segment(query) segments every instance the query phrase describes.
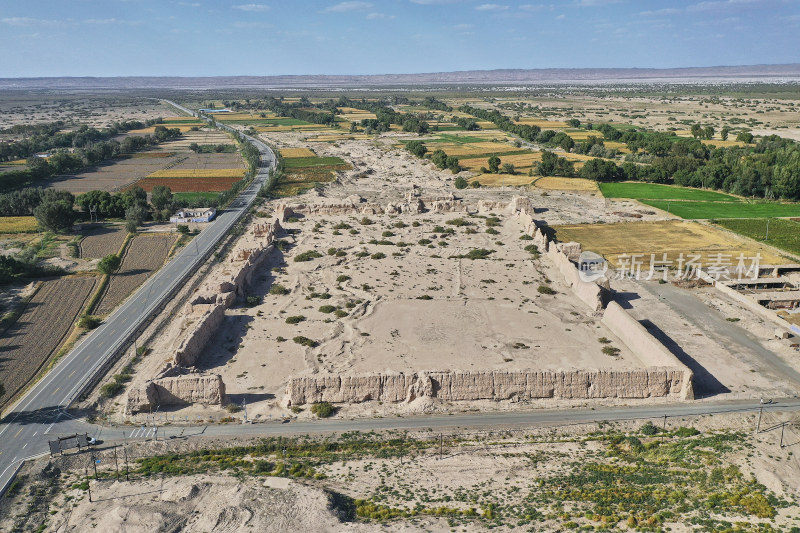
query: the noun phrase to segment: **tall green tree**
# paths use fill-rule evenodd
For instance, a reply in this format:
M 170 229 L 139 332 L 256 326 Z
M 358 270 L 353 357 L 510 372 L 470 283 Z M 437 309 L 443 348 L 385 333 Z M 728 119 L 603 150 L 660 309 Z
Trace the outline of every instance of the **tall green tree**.
M 171 205 L 173 200 L 173 195 L 171 190 L 168 186 L 157 185 L 159 186 L 154 186 L 151 192 L 151 202 L 156 211 L 160 212 Z
M 501 161 L 501 160 L 498 156 L 494 155 L 488 159 L 489 171 L 492 173 L 498 173 L 500 167 Z
M 76 214 L 73 208 L 73 204 L 66 200 L 59 199 L 55 200 L 46 200 L 34 209 L 34 215 L 41 228 L 46 230 L 56 232 L 64 232 L 72 229 L 75 219 Z

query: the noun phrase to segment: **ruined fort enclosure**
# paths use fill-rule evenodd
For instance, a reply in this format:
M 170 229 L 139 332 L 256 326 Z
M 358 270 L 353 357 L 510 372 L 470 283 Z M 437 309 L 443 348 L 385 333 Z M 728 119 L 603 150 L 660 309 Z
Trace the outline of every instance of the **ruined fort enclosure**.
M 224 332 L 205 351 L 200 367 L 221 370 L 229 394 L 264 387 L 264 391 L 281 396 L 288 376 L 458 370 L 465 371 L 583 368 L 616 368 L 640 366 L 639 362 L 596 318 L 587 316 L 580 303 L 548 271 L 549 265 L 523 248 L 531 241 L 521 241 L 522 227 L 518 220 L 478 217 L 427 214 L 410 217 L 371 216 L 372 224 L 363 225 L 364 219 L 347 216 L 312 216 L 286 225 L 293 234 L 286 238 L 285 252 L 275 251 L 252 291 L 259 296 L 266 295 L 259 306 L 232 310 L 225 319 Z M 616 357 L 602 354 L 604 336 L 622 349 Z M 485 259 L 459 258 L 477 249 L 492 251 Z M 269 294 L 270 287 L 283 286 L 289 294 Z M 296 260 L 315 251 L 323 256 L 302 262 Z M 486 220 L 499 224 L 492 234 L 486 234 Z M 294 341 L 300 335 L 316 345 L 307 347 Z M 539 294 L 538 287 L 551 287 L 555 294 Z

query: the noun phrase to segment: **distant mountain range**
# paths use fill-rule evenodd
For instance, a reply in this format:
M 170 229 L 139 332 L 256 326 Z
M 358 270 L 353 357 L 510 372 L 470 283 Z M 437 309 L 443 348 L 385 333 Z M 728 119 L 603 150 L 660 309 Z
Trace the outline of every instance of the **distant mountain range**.
M 411 74 L 350 75 L 221 76 L 217 77 L 51 77 L 29 78 L 0 78 L 0 89 L 57 89 L 76 90 L 99 89 L 218 89 L 251 88 L 275 89 L 286 88 L 347 88 L 368 87 L 504 85 L 650 83 L 683 83 L 790 82 L 800 82 L 800 63 L 793 64 L 698 67 L 662 69 L 638 68 L 532 69 L 503 69 Z

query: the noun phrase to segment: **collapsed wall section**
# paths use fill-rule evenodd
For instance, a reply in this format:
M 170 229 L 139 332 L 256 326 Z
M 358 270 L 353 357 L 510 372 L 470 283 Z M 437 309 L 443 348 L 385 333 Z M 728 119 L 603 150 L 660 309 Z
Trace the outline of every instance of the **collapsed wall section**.
M 225 402 L 225 387 L 220 375 L 180 375 L 189 367 L 195 366 L 205 347 L 216 333 L 224 320 L 226 309 L 233 305 L 238 296 L 243 296 L 257 269 L 272 250 L 275 237 L 282 227 L 277 219 L 270 223 L 259 223 L 254 225 L 251 232 L 242 237 L 230 256 L 229 264 L 219 272 L 211 276 L 184 307 L 178 319 L 182 321 L 181 340 L 170 362 L 154 379 L 129 389 L 126 409 L 128 413 L 143 410 L 156 405 L 182 405 L 194 403 L 221 404 Z
M 131 388 L 128 393 L 126 412 L 133 413 L 144 411 L 156 406 L 182 406 L 197 403 L 213 405 L 222 404 L 225 400 L 225 385 L 220 375 L 189 375 L 160 378 L 149 381 L 140 386 Z
M 359 403 L 367 401 L 378 401 L 396 403 L 413 401 L 418 398 L 434 398 L 447 401 L 564 399 L 591 399 L 614 398 L 639 399 L 654 397 L 681 398 L 685 377 L 683 368 L 643 368 L 582 370 L 549 370 L 465 372 L 456 371 L 382 374 L 346 375 L 319 375 L 289 379 L 284 402 L 288 406 L 321 402 L 340 403 Z

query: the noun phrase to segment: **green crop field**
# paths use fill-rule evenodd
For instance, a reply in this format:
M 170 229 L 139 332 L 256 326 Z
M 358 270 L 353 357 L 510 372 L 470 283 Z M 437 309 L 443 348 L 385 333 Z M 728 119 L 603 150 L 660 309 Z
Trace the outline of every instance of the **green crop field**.
M 198 203 L 202 201 L 208 201 L 216 199 L 220 194 L 213 192 L 178 192 L 173 194 L 173 198 L 177 200 L 184 200 L 190 202 L 190 204 L 194 204 Z
M 783 217 L 800 217 L 800 204 L 790 204 L 763 202 L 759 203 L 729 202 L 685 201 L 650 200 L 641 200 L 644 204 L 658 208 L 685 219 L 752 218 Z
M 295 169 L 321 167 L 349 167 L 349 165 L 343 160 L 337 157 L 299 157 L 297 158 L 288 158 L 284 160 L 284 164 L 287 169 Z
M 725 202 L 741 202 L 739 198 L 723 193 L 707 190 L 695 189 L 677 186 L 673 186 L 645 183 L 601 183 L 600 188 L 604 196 L 608 198 L 627 198 L 643 200 L 683 200 Z
M 768 239 L 764 240 L 767 236 L 767 219 L 730 219 L 716 220 L 717 224 L 736 233 L 773 246 L 800 256 L 800 223 L 792 220 L 784 219 L 769 219 L 769 226 Z
M 288 126 L 309 125 L 312 123 L 301 120 L 292 118 L 264 118 L 242 119 L 225 120 L 225 118 L 221 117 L 216 120 L 229 124 L 248 125 L 275 126 Z

